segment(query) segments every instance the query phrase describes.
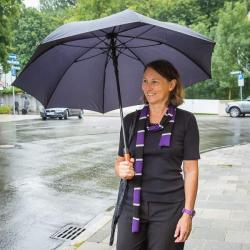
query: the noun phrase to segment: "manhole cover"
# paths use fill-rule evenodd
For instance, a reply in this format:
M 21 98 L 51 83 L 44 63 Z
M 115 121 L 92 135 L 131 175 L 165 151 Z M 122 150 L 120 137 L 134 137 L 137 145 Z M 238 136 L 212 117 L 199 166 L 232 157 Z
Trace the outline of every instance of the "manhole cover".
M 73 240 L 78 236 L 84 231 L 85 231 L 85 228 L 70 224 L 71 225 L 67 225 L 62 228 L 57 232 L 50 236 L 50 238 L 54 239 L 67 240 Z

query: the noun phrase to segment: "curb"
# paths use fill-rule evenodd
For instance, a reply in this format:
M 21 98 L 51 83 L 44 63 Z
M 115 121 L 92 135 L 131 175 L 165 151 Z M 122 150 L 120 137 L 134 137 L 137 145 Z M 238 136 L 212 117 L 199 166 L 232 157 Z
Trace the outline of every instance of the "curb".
M 108 209 L 104 212 L 99 214 L 88 222 L 84 227 L 85 229 L 85 231 L 80 234 L 77 238 L 70 242 L 66 242 L 57 249 L 60 250 L 77 250 L 83 244 L 92 236 L 96 233 L 108 223 L 110 222 L 113 216 L 113 210 Z

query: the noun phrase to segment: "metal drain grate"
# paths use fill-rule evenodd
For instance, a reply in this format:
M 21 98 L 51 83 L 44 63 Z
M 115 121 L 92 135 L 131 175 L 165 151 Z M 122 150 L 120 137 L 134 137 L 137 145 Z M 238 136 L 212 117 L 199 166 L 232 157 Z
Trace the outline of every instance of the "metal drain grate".
M 57 232 L 50 236 L 50 238 L 54 239 L 67 240 L 73 240 L 78 236 L 84 231 L 85 231 L 85 228 L 80 227 L 75 225 L 73 225 L 69 224 L 71 225 L 67 225 L 62 228 Z

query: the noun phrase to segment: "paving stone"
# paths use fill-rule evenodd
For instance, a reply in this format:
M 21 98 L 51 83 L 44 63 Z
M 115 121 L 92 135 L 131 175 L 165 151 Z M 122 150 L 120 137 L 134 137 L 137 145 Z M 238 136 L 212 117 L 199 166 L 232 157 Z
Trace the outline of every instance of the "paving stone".
M 238 231 L 227 231 L 225 241 L 228 242 L 236 242 L 241 243 L 250 244 L 250 231 L 240 231 L 236 230 Z
M 222 194 L 224 195 L 218 194 L 211 194 L 208 198 L 208 200 L 215 200 L 222 201 L 220 200 L 231 202 L 229 203 L 238 202 L 250 201 L 250 195 L 238 193 L 237 194 L 235 193 L 229 192 L 227 193 Z
M 223 220 L 220 220 L 216 219 L 218 220 L 213 220 L 210 224 L 210 228 L 216 228 L 221 229 L 225 231 L 232 230 L 237 230 L 235 229 L 242 231 L 240 230 L 245 230 L 245 223 L 242 221 Z
M 229 219 L 230 217 L 230 215 L 231 211 L 227 209 L 203 209 L 203 210 L 200 216 L 201 218 L 210 219 Z
M 209 194 L 205 193 L 198 193 L 197 198 L 197 203 L 199 201 L 208 200 Z
M 208 200 L 210 201 L 203 200 L 199 200 L 198 202 L 197 200 L 196 206 L 200 208 L 204 208 L 219 209 L 226 209 L 230 208 L 230 210 L 249 210 L 249 203 L 237 202 L 232 203 L 229 205 L 227 201 L 214 201 Z
M 77 248 L 77 250 L 115 250 L 115 247 L 111 247 L 107 245 L 102 243 L 87 242 L 83 243 L 80 247 L 81 248 Z
M 196 216 L 197 217 L 193 218 L 193 228 L 207 228 L 211 227 L 211 225 L 213 221 L 214 220 L 201 218 Z
M 240 250 L 250 250 L 250 244 L 242 244 L 242 249 Z
M 230 243 L 221 241 L 209 240 L 210 241 L 206 241 L 204 246 L 203 247 L 204 250 L 241 250 L 242 248 L 242 244 L 236 243 Z
M 243 222 L 243 229 L 247 231 L 250 231 L 250 223 L 248 221 L 244 221 L 246 222 Z
M 193 232 L 192 231 L 191 238 L 194 239 L 198 239 L 211 240 L 224 241 L 225 239 L 225 231 L 220 229 L 214 228 L 216 229 L 205 228 L 203 228 L 199 230 L 198 229 Z
M 222 180 L 233 181 L 237 181 L 238 183 L 239 177 L 240 176 L 234 175 L 230 175 L 226 176 L 220 176 L 219 179 Z
M 196 239 L 189 239 L 185 242 L 185 246 L 184 249 L 187 250 L 203 250 L 205 245 L 206 240 Z
M 93 242 L 101 243 L 102 242 L 109 236 L 111 228 L 111 220 L 110 222 L 105 225 L 105 226 L 100 229 L 93 235 L 88 239 L 88 241 Z
M 250 224 L 250 211 L 231 211 L 230 218 L 230 220 L 235 221 L 248 221 Z

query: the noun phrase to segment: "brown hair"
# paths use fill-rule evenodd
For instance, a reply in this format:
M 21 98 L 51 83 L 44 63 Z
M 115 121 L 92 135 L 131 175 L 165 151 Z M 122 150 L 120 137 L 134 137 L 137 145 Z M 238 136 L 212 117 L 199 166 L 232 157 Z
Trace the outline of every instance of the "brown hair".
M 178 71 L 176 69 L 171 63 L 166 60 L 158 60 L 151 62 L 145 66 L 144 73 L 148 67 L 153 69 L 163 77 L 170 81 L 174 79 L 176 80 L 176 84 L 174 88 L 170 93 L 168 101 L 168 103 L 173 105 L 177 107 L 177 106 L 181 105 L 184 101 L 185 92 L 184 91 L 184 87 L 179 75 Z M 147 103 L 146 97 L 144 95 L 144 103 Z

